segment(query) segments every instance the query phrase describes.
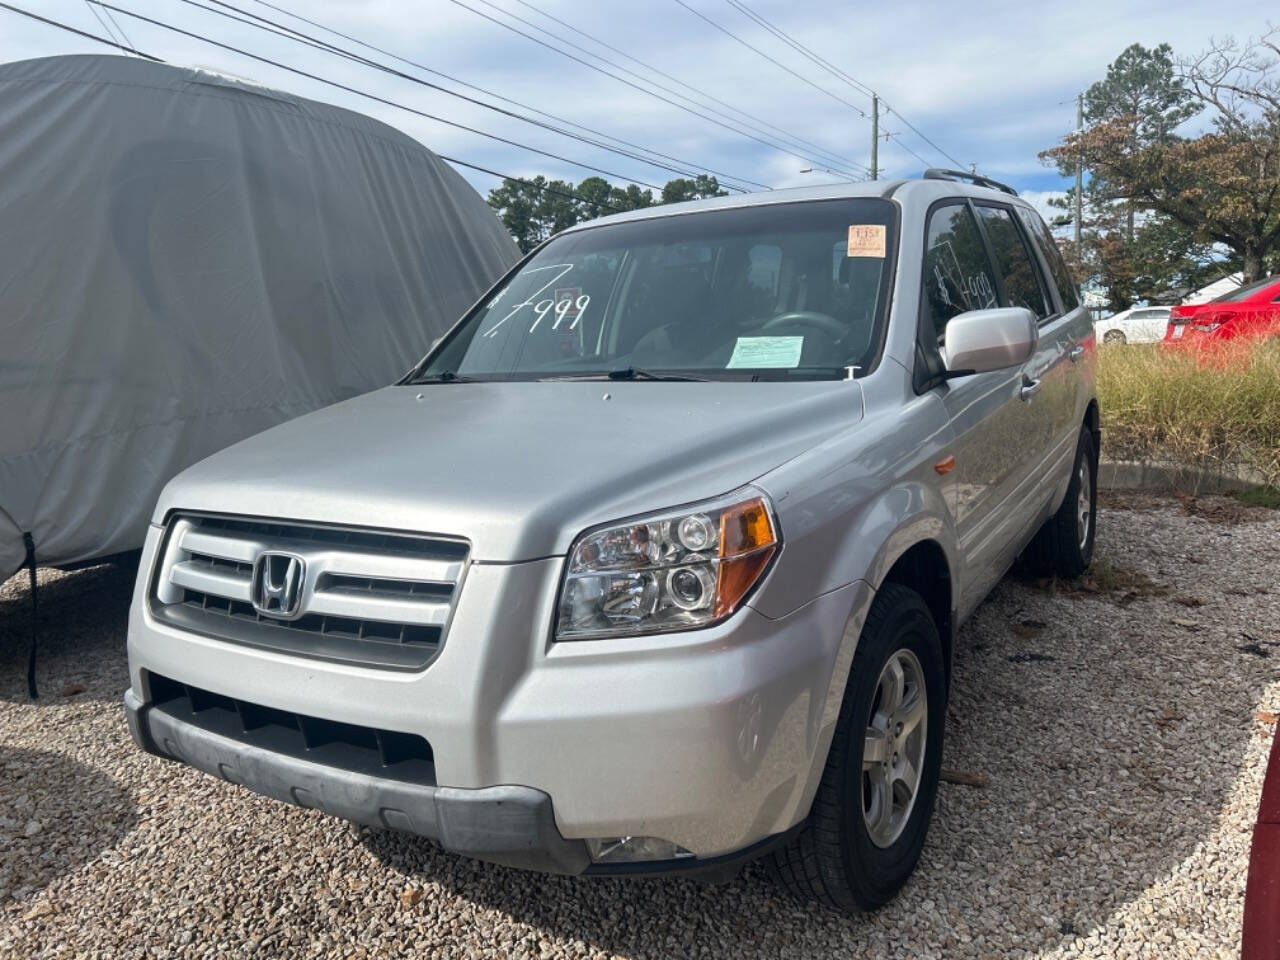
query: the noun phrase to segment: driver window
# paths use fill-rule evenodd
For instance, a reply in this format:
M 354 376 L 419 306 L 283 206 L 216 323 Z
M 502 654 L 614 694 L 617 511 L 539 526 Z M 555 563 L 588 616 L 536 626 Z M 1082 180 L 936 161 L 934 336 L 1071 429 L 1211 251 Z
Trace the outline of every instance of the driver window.
M 925 330 L 932 329 L 941 345 L 946 325 L 953 317 L 968 311 L 996 307 L 998 303 L 995 282 L 977 226 L 967 204 L 957 203 L 936 208 L 930 215 L 926 231 L 926 248 L 922 276 L 923 286 L 922 297 Z

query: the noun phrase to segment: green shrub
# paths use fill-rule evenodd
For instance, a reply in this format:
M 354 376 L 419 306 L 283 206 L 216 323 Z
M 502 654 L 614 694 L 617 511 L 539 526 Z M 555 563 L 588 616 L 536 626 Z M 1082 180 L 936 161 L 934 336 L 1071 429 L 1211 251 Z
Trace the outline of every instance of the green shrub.
M 1099 350 L 1098 388 L 1103 430 L 1103 452 L 1108 459 L 1169 461 L 1204 466 L 1245 465 L 1258 470 L 1269 485 L 1280 486 L 1280 339 L 1267 342 L 1229 341 L 1208 351 L 1168 348 L 1161 345 L 1104 346 Z
M 1258 488 L 1233 492 L 1230 496 L 1244 504 L 1250 506 L 1264 507 L 1270 509 L 1280 510 L 1280 489 L 1271 485 Z

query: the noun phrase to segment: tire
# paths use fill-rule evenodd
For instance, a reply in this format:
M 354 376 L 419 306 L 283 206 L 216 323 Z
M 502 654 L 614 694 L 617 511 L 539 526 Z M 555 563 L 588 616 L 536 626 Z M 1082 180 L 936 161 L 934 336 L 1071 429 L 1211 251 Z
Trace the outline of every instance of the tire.
M 1098 459 L 1092 434 L 1088 427 L 1081 428 L 1070 482 L 1062 504 L 1056 513 L 1046 521 L 1024 553 L 1024 561 L 1028 571 L 1036 575 L 1073 579 L 1082 575 L 1092 562 L 1096 532 L 1097 465 Z
M 946 705 L 946 684 L 942 648 L 936 626 L 920 594 L 904 586 L 890 582 L 880 588 L 867 616 L 852 665 L 833 739 L 809 817 L 799 832 L 766 859 L 766 867 L 776 883 L 797 897 L 850 913 L 869 911 L 884 905 L 902 889 L 921 855 L 935 801 L 940 770 Z M 924 713 L 913 729 L 896 738 L 868 735 L 885 724 L 887 693 L 880 687 L 892 661 L 903 669 L 901 707 L 892 715 L 908 717 L 914 703 L 924 703 Z M 890 779 L 908 772 L 905 765 L 894 766 L 890 755 L 910 760 L 917 752 L 919 781 L 910 803 L 891 802 L 888 818 L 875 816 L 886 807 L 867 791 L 872 777 L 898 791 L 906 789 Z M 863 770 L 875 739 L 884 750 L 884 759 Z M 882 827 L 878 840 L 873 834 L 873 821 Z
M 1105 332 L 1103 342 L 1109 344 L 1122 345 L 1126 344 L 1127 340 L 1126 336 L 1121 330 L 1112 330 Z

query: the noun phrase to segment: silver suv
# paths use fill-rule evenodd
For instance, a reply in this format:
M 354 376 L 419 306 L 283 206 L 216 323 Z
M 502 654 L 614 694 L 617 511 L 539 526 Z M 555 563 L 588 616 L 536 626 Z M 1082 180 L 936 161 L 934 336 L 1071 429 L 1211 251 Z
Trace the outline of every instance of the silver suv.
M 170 482 L 154 512 L 130 618 L 128 715 L 138 745 L 262 793 L 355 821 L 435 838 L 446 850 L 503 864 L 569 874 L 728 873 L 762 855 L 787 888 L 845 910 L 883 905 L 903 884 L 920 856 L 937 791 L 955 631 L 1018 557 L 1059 576 L 1080 575 L 1092 558 L 1098 429 L 1092 328 L 1044 222 L 1006 187 L 936 170 L 925 178 L 729 197 L 611 216 L 558 234 L 510 271 L 400 383 L 303 417 L 228 448 Z

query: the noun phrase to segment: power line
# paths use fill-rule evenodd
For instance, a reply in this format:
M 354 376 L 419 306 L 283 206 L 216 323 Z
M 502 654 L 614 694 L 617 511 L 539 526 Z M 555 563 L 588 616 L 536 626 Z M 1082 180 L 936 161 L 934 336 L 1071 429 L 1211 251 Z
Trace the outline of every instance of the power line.
M 603 62 L 609 66 L 684 102 L 675 102 L 663 97 L 644 87 L 640 87 L 606 71 L 600 71 L 664 102 L 737 133 L 776 149 L 781 149 L 800 159 L 812 162 L 809 158 L 795 154 L 793 143 L 753 126 L 714 108 L 698 102 L 685 95 L 622 65 L 611 61 L 508 10 L 489 0 L 478 0 L 484 5 L 551 38 L 557 42 Z M 467 7 L 477 14 L 574 60 L 583 63 L 580 59 L 528 35 L 471 7 Z M 831 156 L 832 160 L 823 161 L 839 168 L 862 166 L 817 147 L 819 153 Z M 744 132 L 740 126 L 770 139 L 764 140 Z M 690 108 L 689 103 L 701 110 L 706 110 L 715 115 L 711 117 Z M 844 169 L 845 176 L 856 177 L 855 172 Z M 737 126 L 728 126 L 715 117 L 722 118 Z M 462 0 L 452 0 L 455 4 L 466 7 Z M 594 64 L 584 63 L 594 69 L 600 70 Z M 799 139 L 790 135 L 793 142 Z M 862 167 L 859 172 L 864 172 L 866 168 Z
M 931 166 L 931 162 L 923 157 L 918 153 L 902 142 L 900 134 L 885 134 L 886 141 L 896 137 L 897 146 L 924 164 L 926 168 Z
M 505 179 L 522 183 L 535 189 L 587 203 L 615 212 L 624 212 L 623 209 L 601 201 L 588 199 L 576 193 L 559 190 L 546 184 L 541 184 L 442 154 L 434 154 L 439 158 L 453 164 Z M 117 41 L 73 27 L 63 22 L 51 19 L 11 5 L 0 0 L 0 8 L 70 33 L 123 51 L 125 47 Z M 167 63 L 163 59 L 134 48 L 133 52 L 140 57 L 156 63 Z
M 4 2 L 0 2 L 0 8 L 64 31 L 130 53 L 130 49 L 115 40 L 85 31 L 60 21 L 54 20 L 14 6 Z M 143 58 L 156 62 L 164 62 L 159 58 L 139 52 L 135 48 L 132 52 Z
M 397 109 L 501 143 L 626 182 L 661 191 L 662 187 L 572 159 L 429 113 L 407 105 L 271 59 L 245 50 L 108 3 L 103 0 L 90 0 L 90 2 L 132 18 L 240 55 L 294 74 Z
M 104 11 L 107 17 L 114 26 L 122 38 L 128 46 L 130 50 L 133 50 L 133 43 L 121 25 L 109 11 Z
M 966 165 L 947 152 L 915 126 L 902 114 L 887 103 L 885 103 L 885 110 L 896 117 L 926 143 L 930 145 L 937 152 L 961 169 Z
M 101 28 L 106 31 L 109 37 L 114 41 L 118 40 L 117 36 L 99 11 L 85 0 L 86 9 L 90 12 Z
M 738 0 L 726 0 L 729 4 L 811 61 L 851 85 L 855 91 L 869 97 L 877 95 L 875 91 L 840 71 L 808 48 Z
M 704 21 L 714 28 L 801 81 L 856 112 L 863 119 L 867 119 L 867 113 L 856 105 L 835 94 L 777 60 L 732 32 L 682 0 L 673 0 L 677 4 Z
M 740 0 L 726 0 L 730 5 L 739 10 L 797 51 L 858 91 L 868 96 L 879 96 L 872 88 L 859 81 L 794 38 L 759 14 L 749 8 Z M 963 168 L 965 165 L 947 152 L 915 126 L 904 116 L 880 96 L 880 100 L 886 111 L 897 117 L 922 140 L 957 167 Z M 927 165 L 930 163 L 909 149 L 907 151 Z M 906 150 L 906 146 L 899 141 L 899 146 Z
M 86 1 L 86 7 L 102 29 L 106 31 L 112 41 L 119 41 L 121 48 L 133 52 L 134 48 L 132 43 L 121 26 L 108 11 L 100 11 Z
M 587 33 L 571 23 L 561 19 L 525 0 L 515 0 L 519 4 L 618 55 L 702 97 L 760 124 L 781 135 L 780 139 L 792 145 L 801 144 L 801 149 L 808 148 L 832 158 L 832 163 L 858 165 L 855 161 L 850 160 L 737 107 L 656 67 L 597 37 Z M 710 107 L 700 103 L 697 105 L 735 122 L 742 122 Z M 765 131 L 742 124 L 761 133 Z
M 776 142 L 771 142 L 732 126 L 714 117 L 700 112 L 686 105 L 670 99 L 542 40 L 470 6 L 462 0 L 449 1 L 505 29 L 606 76 L 679 109 L 769 147 L 787 153 L 796 158 L 812 163 L 818 162 L 789 148 L 780 147 Z M 595 56 L 577 45 L 561 39 L 561 42 L 590 56 Z M 645 79 L 645 82 L 662 89 L 661 85 Z M 844 171 L 846 178 L 853 178 L 852 174 Z
M 697 171 L 679 167 L 628 151 L 619 149 L 602 142 L 485 102 L 393 68 L 292 28 L 242 9 L 222 0 L 211 0 L 218 5 L 242 15 L 238 17 L 228 12 L 204 5 L 196 0 L 180 0 L 190 6 L 319 50 L 409 81 L 498 113 L 619 155 L 684 176 L 697 176 Z M 730 181 L 736 181 L 768 189 L 768 185 L 722 173 Z M 732 182 L 726 182 L 730 188 L 745 192 L 744 188 Z M 693 163 L 694 168 L 709 169 Z M 675 162 L 689 164 L 688 160 Z
M 546 184 L 542 184 L 442 154 L 434 154 L 439 158 L 455 165 L 461 166 L 508 180 L 516 181 L 541 191 L 591 204 L 615 212 L 623 212 L 622 208 L 597 200 L 589 200 L 576 193 L 559 190 Z M 93 41 L 122 50 L 126 49 L 118 41 L 87 32 L 58 21 L 0 2 L 0 7 L 9 11 Z M 163 59 L 136 49 L 132 50 L 138 56 L 157 63 L 166 63 Z
M 768 185 L 739 176 L 722 172 L 695 162 L 681 159 L 587 126 L 497 93 L 379 47 L 264 0 L 254 0 L 260 5 L 401 63 L 442 78 L 463 87 L 569 126 L 663 159 L 697 168 L 720 177 L 765 189 L 771 189 Z M 294 29 L 246 11 L 240 11 L 247 15 L 279 27 L 299 36 L 305 36 Z M 324 41 L 316 41 L 332 50 L 341 49 Z M 230 6 L 219 0 L 211 0 L 219 5 Z M 345 51 L 345 56 L 356 56 Z M 452 95 L 452 91 L 443 91 Z

